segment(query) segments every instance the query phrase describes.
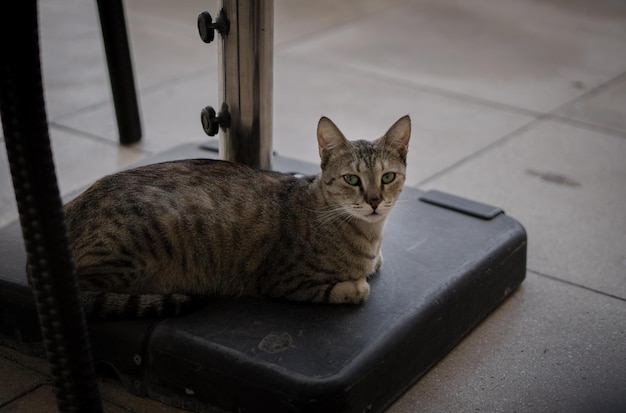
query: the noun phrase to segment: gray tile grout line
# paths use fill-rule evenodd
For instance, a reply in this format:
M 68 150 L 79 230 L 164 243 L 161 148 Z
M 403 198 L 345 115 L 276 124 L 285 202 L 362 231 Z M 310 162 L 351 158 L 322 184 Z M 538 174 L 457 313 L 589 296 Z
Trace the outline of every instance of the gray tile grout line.
M 576 127 L 580 129 L 585 129 L 594 132 L 600 133 L 605 135 L 612 136 L 617 138 L 626 139 L 626 131 L 623 131 L 577 119 L 557 114 L 546 114 L 546 120 L 551 120 L 559 123 L 568 124 L 572 126 Z
M 558 114 L 559 111 L 577 102 L 582 102 L 607 90 L 616 83 L 626 80 L 626 72 L 623 72 L 587 91 L 571 100 L 560 105 L 545 114 L 555 118 L 559 118 L 571 120 L 578 122 L 583 125 L 589 125 L 589 122 L 580 121 L 574 118 Z M 613 130 L 608 128 L 606 129 Z
M 50 111 L 49 109 L 50 105 L 46 101 L 45 109 L 50 123 L 59 121 L 72 116 L 79 115 L 84 112 L 95 110 L 101 107 L 108 105 L 114 105 L 111 97 L 110 84 L 106 86 L 110 89 L 108 89 L 108 98 L 87 105 L 71 111 L 54 116 L 50 116 Z M 44 97 L 47 96 L 44 84 Z
M 105 401 L 110 404 L 124 411 L 131 412 L 135 412 L 137 411 L 130 407 L 127 407 L 124 405 L 114 401 L 107 398 L 101 394 L 100 393 L 100 398 L 101 402 Z M 163 403 L 159 401 L 154 399 L 152 399 L 146 396 L 142 396 L 134 394 L 129 391 L 125 389 L 123 389 L 124 392 L 134 397 L 140 398 L 142 399 L 146 398 L 149 400 L 155 401 L 161 403 Z M 162 404 L 164 404 L 169 407 L 171 407 L 170 406 L 164 403 Z
M 43 382 L 45 383 L 40 383 L 33 386 L 29 388 L 29 390 L 24 391 L 18 395 L 10 399 L 3 403 L 0 403 L 0 409 L 2 409 L 7 406 L 31 394 L 36 391 L 40 388 L 50 384 L 51 383 L 47 383 Z
M 0 358 L 17 365 L 21 369 L 23 369 L 40 374 L 45 377 L 41 382 L 32 386 L 27 390 L 12 398 L 3 403 L 0 403 L 0 409 L 34 392 L 44 386 L 49 385 L 53 386 L 52 379 L 50 373 L 45 371 L 42 371 L 36 368 L 23 363 L 18 360 L 4 354 L 0 354 Z M 132 412 L 134 410 L 101 395 L 101 400 L 109 403 L 126 411 Z M 11 347 L 0 344 L 0 346 L 8 348 L 12 351 L 19 352 L 19 351 Z M 22 355 L 33 357 L 40 358 L 26 353 L 19 353 Z M 46 362 L 47 367 L 49 364 L 45 357 L 40 359 Z M 124 393 L 133 394 L 124 389 Z M 115 381 L 121 384 L 119 378 Z M 148 400 L 154 400 L 153 398 Z
M 14 224 L 15 222 L 20 220 L 19 215 L 13 218 L 9 221 L 4 224 L 0 224 L 0 230 L 2 230 L 4 229 L 10 225 Z M 1 347 L 3 345 L 1 344 L 0 344 Z
M 129 145 L 131 146 L 123 146 L 118 142 L 110 140 L 101 136 L 77 129 L 55 122 L 49 122 L 50 129 L 56 129 L 75 135 L 79 137 L 85 138 L 94 142 L 102 143 L 115 148 L 123 147 L 136 152 L 143 155 L 149 156 L 155 154 L 151 151 L 147 150 L 141 148 L 137 146 Z
M 624 134 L 616 133 L 611 129 L 592 127 L 587 123 L 566 117 L 558 116 L 556 112 L 576 102 L 584 100 L 611 87 L 613 84 L 621 81 L 622 77 L 626 77 L 626 71 L 603 83 L 575 98 L 565 103 L 560 105 L 548 112 L 542 114 L 538 114 L 535 119 L 508 133 L 480 149 L 437 172 L 419 182 L 416 186 L 421 186 L 449 172 L 479 156 L 495 147 L 500 145 L 508 141 L 526 131 L 531 129 L 538 124 L 544 121 L 549 120 L 562 123 L 567 123 L 573 126 L 606 134 L 620 138 L 625 138 Z
M 531 129 L 544 120 L 548 115 L 542 115 L 519 127 L 468 155 L 464 157 L 423 179 L 413 186 L 418 187 L 426 184 L 448 173 L 496 147 L 505 143 L 517 136 Z
M 4 354 L 0 354 L 0 358 L 2 358 L 12 363 L 16 364 L 22 368 L 41 374 L 48 377 L 50 376 L 50 373 L 46 371 L 42 371 L 34 367 L 28 365 L 8 356 Z M 35 358 L 46 361 L 46 365 L 48 366 L 46 357 L 40 357 L 27 353 L 22 353 L 18 350 L 8 345 L 4 344 L 0 344 L 1 346 L 25 356 Z
M 10 405 L 31 394 L 43 387 L 48 386 L 54 387 L 49 375 L 45 375 L 48 377 L 47 381 L 33 385 L 28 389 L 0 404 L 0 409 Z M 125 406 L 100 395 L 101 402 L 106 402 L 124 411 L 132 412 L 136 411 L 131 408 Z M 137 396 L 129 392 L 128 393 L 135 397 L 144 397 L 140 396 Z M 148 400 L 154 400 L 153 398 Z M 123 391 L 127 392 L 126 390 Z
M 576 101 L 583 101 L 587 99 L 597 95 L 603 92 L 612 87 L 614 83 L 618 83 L 626 79 L 626 71 L 593 88 L 588 90 L 578 97 L 569 102 L 559 106 L 551 112 L 555 112 L 567 106 Z
M 564 123 L 568 123 L 578 127 L 626 139 L 626 132 L 555 113 L 561 109 L 575 102 L 586 99 L 604 91 L 614 83 L 620 81 L 622 76 L 626 77 L 625 72 L 577 97 L 549 111 L 544 113 L 499 102 L 418 83 L 403 80 L 393 76 L 386 76 L 379 72 L 331 62 L 326 62 L 338 67 L 354 69 L 365 75 L 371 76 L 381 81 L 393 83 L 398 86 L 409 87 L 414 90 L 467 103 L 475 104 L 497 110 L 501 110 L 522 115 L 544 120 L 552 120 Z M 198 78 L 205 74 L 207 70 L 203 69 L 188 74 L 151 85 L 138 91 L 140 97 L 143 93 L 149 94 L 180 83 Z M 108 99 L 84 107 L 75 111 L 64 114 L 54 118 L 49 124 L 63 127 L 59 122 L 65 118 L 73 116 L 108 105 L 113 105 L 112 100 Z M 286 52 L 284 57 L 316 64 L 317 60 L 312 62 Z M 214 70 L 213 65 L 208 70 Z M 79 133 L 84 133 L 78 130 L 73 130 Z M 323 66 L 328 67 L 327 63 Z M 100 138 L 96 135 L 92 136 Z
M 621 81 L 622 77 L 626 77 L 626 71 L 593 88 L 569 101 L 562 104 L 544 113 L 473 96 L 404 80 L 393 76 L 387 76 L 379 72 L 339 62 L 324 60 L 324 67 L 333 66 L 344 69 L 348 68 L 372 77 L 380 81 L 389 82 L 399 86 L 410 87 L 411 89 L 467 103 L 475 104 L 497 110 L 501 110 L 528 116 L 532 118 L 529 122 L 495 140 L 482 148 L 418 182 L 414 187 L 419 187 L 468 162 L 478 156 L 528 130 L 546 120 L 552 120 L 556 122 L 567 123 L 573 126 L 614 136 L 624 139 L 625 135 L 612 129 L 594 125 L 557 114 L 558 111 L 578 101 L 582 101 L 601 92 L 610 88 L 613 84 Z M 306 61 L 310 64 L 321 65 L 316 61 L 311 61 L 287 51 L 285 57 L 295 60 Z
M 288 52 L 284 56 L 286 58 L 326 68 L 333 66 L 337 68 L 353 70 L 364 76 L 383 82 L 425 93 L 458 101 L 477 105 L 497 110 L 505 111 L 535 118 L 545 115 L 545 113 L 539 112 L 524 108 L 466 94 L 452 91 L 407 80 L 402 78 L 377 71 L 348 64 L 338 63 L 334 61 L 324 60 L 323 64 L 319 64 L 317 60 L 310 60 Z
M 626 80 L 626 72 L 623 72 L 618 75 L 595 87 L 587 91 L 581 95 L 565 103 L 558 106 L 549 112 L 546 113 L 546 119 L 569 124 L 573 126 L 620 138 L 626 138 L 626 132 L 607 127 L 600 125 L 594 124 L 590 122 L 559 114 L 559 111 L 577 102 L 582 102 L 607 90 L 615 84 Z
M 529 122 L 523 125 L 499 138 L 482 148 L 422 180 L 412 187 L 418 187 L 448 172 L 495 147 L 524 132 L 549 117 L 549 114 L 537 112 L 476 97 L 469 95 L 457 93 L 434 87 L 407 81 L 391 76 L 386 76 L 378 72 L 332 61 L 324 61 L 324 67 L 333 66 L 344 69 L 347 68 L 355 70 L 364 75 L 368 75 L 380 81 L 393 83 L 398 86 L 409 87 L 414 90 L 429 94 L 447 98 L 466 103 L 476 104 L 488 108 L 510 112 L 528 116 L 532 118 Z M 302 61 L 308 60 L 296 55 L 286 53 L 286 57 L 292 59 Z M 317 61 L 309 62 L 310 63 L 319 65 Z
M 425 93 L 494 109 L 522 115 L 530 117 L 534 120 L 552 120 L 563 123 L 568 123 L 574 126 L 626 139 L 626 132 L 606 127 L 563 115 L 558 115 L 558 111 L 576 102 L 585 100 L 602 92 L 626 78 L 626 71 L 574 98 L 546 112 L 541 112 L 508 104 L 436 87 L 406 80 L 392 75 L 387 75 L 377 71 L 332 61 L 324 61 L 324 67 L 332 66 L 345 69 L 351 69 L 381 81 L 408 88 Z M 316 61 L 312 61 L 290 53 L 284 55 L 290 59 L 302 61 L 320 66 Z
M 616 299 L 623 302 L 626 302 L 626 298 L 621 297 L 611 294 L 592 288 L 570 281 L 554 276 L 535 270 L 527 268 L 527 272 L 529 272 L 541 277 L 547 278 L 551 280 L 559 282 L 564 284 L 582 289 L 591 292 L 611 298 Z
M 174 77 L 146 86 L 143 88 L 137 88 L 137 81 L 138 77 L 136 69 L 133 71 L 138 101 L 138 103 L 141 107 L 141 97 L 145 94 L 149 94 L 186 81 L 198 78 L 210 71 L 217 69 L 217 63 L 208 66 L 207 68 L 194 70 L 194 71 L 187 74 Z M 107 84 L 109 98 L 93 103 L 72 111 L 55 116 L 51 120 L 54 122 L 60 122 L 67 118 L 79 115 L 85 112 L 98 109 L 105 106 L 109 105 L 113 106 L 113 102 L 111 97 L 110 84 Z
M 495 140 L 489 144 L 418 182 L 415 187 L 421 186 L 449 172 L 530 129 L 545 120 L 552 120 L 622 138 L 626 138 L 625 134 L 599 126 L 593 125 L 574 119 L 556 114 L 559 110 L 575 102 L 584 100 L 601 92 L 620 81 L 622 77 L 626 77 L 626 73 L 621 74 L 546 113 L 536 112 L 514 106 L 474 97 L 470 95 L 460 94 L 433 87 L 418 84 L 411 82 L 406 82 L 394 77 L 388 77 L 378 72 L 356 68 L 360 72 L 374 77 L 379 80 L 393 83 L 399 86 L 408 86 L 415 90 L 468 103 L 476 104 L 494 109 L 507 111 L 533 117 L 529 122 Z M 76 134 L 80 134 L 88 138 L 114 146 L 120 145 L 102 137 L 68 127 L 56 122 L 50 122 L 51 126 Z M 158 87 L 154 86 L 151 90 L 157 90 L 161 87 L 193 78 L 200 75 L 199 71 L 198 73 L 181 78 L 174 82 L 164 82 Z M 286 54 L 287 59 L 306 60 L 298 56 Z M 351 67 L 353 66 L 332 62 L 332 65 L 343 68 Z M 152 156 L 152 152 L 140 149 L 135 149 L 144 154 Z

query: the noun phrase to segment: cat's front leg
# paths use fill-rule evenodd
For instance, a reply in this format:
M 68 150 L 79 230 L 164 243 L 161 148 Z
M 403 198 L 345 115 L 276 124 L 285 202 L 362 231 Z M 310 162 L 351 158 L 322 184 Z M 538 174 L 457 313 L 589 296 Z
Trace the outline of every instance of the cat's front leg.
M 382 251 L 379 251 L 376 262 L 374 271 L 376 274 L 381 267 L 383 263 L 383 258 Z
M 329 296 L 329 303 L 349 303 L 358 304 L 363 302 L 368 298 L 370 291 L 370 287 L 365 277 L 364 277 L 354 281 L 345 281 L 339 282 L 331 289 Z
M 376 260 L 373 271 L 367 276 L 367 280 L 371 280 L 375 275 L 377 275 L 383 263 L 383 259 L 382 252 L 379 252 L 377 257 Z

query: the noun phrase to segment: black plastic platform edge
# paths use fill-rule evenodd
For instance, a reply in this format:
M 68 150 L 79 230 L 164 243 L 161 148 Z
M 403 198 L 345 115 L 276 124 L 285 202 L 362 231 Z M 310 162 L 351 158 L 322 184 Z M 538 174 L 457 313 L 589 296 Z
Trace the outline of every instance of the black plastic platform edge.
M 424 351 L 431 354 L 424 355 L 424 360 L 431 358 L 432 362 L 428 364 L 419 364 L 419 357 L 413 367 L 415 372 L 412 380 L 407 376 L 404 381 L 392 373 L 399 370 L 400 366 L 386 366 L 385 371 L 378 374 L 388 374 L 390 384 L 399 388 L 398 392 L 380 412 L 398 398 L 443 358 L 476 327 L 511 295 L 516 291 L 526 277 L 527 249 L 527 237 L 525 229 L 517 222 L 519 229 L 516 237 L 511 238 L 507 244 L 503 246 L 503 250 L 508 250 L 509 255 L 499 262 L 491 262 L 487 260 L 475 269 L 477 276 L 470 278 L 462 278 L 453 289 L 446 289 L 447 294 L 441 296 L 438 301 L 439 306 L 435 309 L 437 315 L 430 319 L 429 323 L 425 324 L 420 332 L 411 331 L 410 334 L 419 335 L 423 337 L 429 337 L 434 343 Z M 459 328 L 454 331 L 442 331 L 441 326 L 447 327 L 456 323 L 461 326 L 465 324 L 465 328 Z M 406 354 L 412 354 L 412 348 L 405 348 Z M 475 303 L 475 306 L 466 307 L 464 303 Z M 412 361 L 404 359 L 402 364 Z M 446 339 L 446 335 L 453 337 L 453 339 Z M 454 292 L 462 291 L 455 296 Z M 464 324 L 458 320 L 466 320 Z M 500 274 L 499 278 L 493 274 Z
M 88 326 L 91 339 L 92 351 L 96 366 L 101 372 L 104 367 L 113 370 L 124 386 L 131 393 L 146 397 L 148 393 L 144 379 L 144 370 L 146 363 L 145 356 L 151 332 L 162 319 L 136 319 L 132 320 L 98 321 L 91 321 Z
M 392 359 L 382 361 L 357 383 L 353 383 L 342 391 L 338 391 L 335 396 L 316 401 L 314 394 L 299 394 L 293 391 L 286 394 L 276 394 L 269 396 L 267 388 L 254 387 L 253 385 L 239 389 L 238 394 L 246 394 L 245 398 L 239 400 L 239 408 L 243 411 L 308 412 L 355 412 L 359 411 L 382 412 L 415 383 L 453 348 L 477 325 L 507 297 L 524 280 L 521 274 L 515 285 L 508 284 L 503 287 L 507 293 L 497 297 L 480 297 L 486 311 L 479 313 L 473 313 L 462 307 L 451 308 L 433 315 L 428 322 L 411 331 L 404 331 L 403 344 L 394 348 L 395 356 L 395 364 Z M 468 327 L 462 330 L 451 330 L 447 325 L 443 334 L 441 326 L 448 319 L 456 319 L 457 323 L 462 318 L 468 320 Z M 385 383 L 373 393 L 371 386 L 366 385 L 366 376 L 373 376 L 385 377 Z M 430 344 L 422 348 L 415 348 L 410 344 L 416 340 L 416 335 L 429 340 Z M 459 296 L 442 296 L 443 301 L 463 302 L 466 298 Z M 522 260 L 503 266 L 502 270 L 519 267 Z M 387 393 L 387 388 L 397 388 L 398 392 L 390 397 Z M 374 402 L 363 407 L 363 400 L 369 400 Z M 166 389 L 162 387 L 159 392 L 166 395 Z M 177 398 L 166 400 L 171 403 L 176 403 Z M 422 360 L 431 360 L 423 365 Z M 343 383 L 339 382 L 336 387 L 340 387 Z M 239 384 L 234 381 L 231 386 Z M 166 401 L 162 395 L 160 399 Z M 283 409 L 277 408 L 282 405 Z
M 43 340 L 35 304 L 34 296 L 30 287 L 0 279 L 0 344 L 10 347 L 24 353 L 38 356 L 39 357 L 45 357 L 45 352 L 43 346 Z
M 472 216 L 488 220 L 504 212 L 501 208 L 496 207 L 453 195 L 436 190 L 429 190 L 420 196 L 420 200 L 431 204 L 446 208 Z
M 151 365 L 145 373 L 146 385 L 150 397 L 172 405 L 196 411 L 230 411 L 253 412 L 259 411 L 286 412 L 382 412 L 439 361 L 488 315 L 519 287 L 526 275 L 526 231 L 516 222 L 515 234 L 499 250 L 502 258 L 498 262 L 488 259 L 475 263 L 473 267 L 464 269 L 474 276 L 461 278 L 453 285 L 442 286 L 441 291 L 434 292 L 437 304 L 416 323 L 407 324 L 405 329 L 398 332 L 398 339 L 393 349 L 394 357 L 381 361 L 369 371 L 363 374 L 360 381 L 355 383 L 345 380 L 349 374 L 334 378 L 332 384 L 321 380 L 316 387 L 315 379 L 306 385 L 306 390 L 279 379 L 262 381 L 262 386 L 237 378 L 228 379 L 228 374 L 216 367 L 223 361 L 227 365 L 232 356 L 229 349 L 213 349 L 213 368 L 195 369 L 191 366 L 173 371 L 166 367 L 187 362 L 184 348 L 177 348 L 175 352 L 158 352 L 159 365 Z M 195 383 L 203 383 L 204 387 L 194 389 L 194 393 L 187 395 L 184 386 L 189 377 L 182 375 L 184 371 L 197 373 Z M 385 378 L 385 382 L 374 393 L 367 381 L 379 376 Z M 168 329 L 166 323 L 155 328 L 152 339 L 159 334 L 159 328 Z M 387 388 L 398 388 L 397 392 L 391 397 L 388 393 Z M 329 387 L 336 388 L 335 396 L 328 396 Z M 421 341 L 426 344 L 417 348 L 412 344 Z M 319 394 L 310 391 L 315 388 L 319 389 Z M 362 404 L 371 399 L 371 404 Z M 454 325 L 460 326 L 451 330 Z

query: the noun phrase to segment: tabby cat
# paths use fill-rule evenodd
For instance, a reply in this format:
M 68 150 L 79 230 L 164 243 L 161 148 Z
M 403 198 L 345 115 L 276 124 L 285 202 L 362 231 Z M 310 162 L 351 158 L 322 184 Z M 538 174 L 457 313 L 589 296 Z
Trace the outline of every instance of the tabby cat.
M 369 279 L 382 265 L 381 241 L 385 220 L 403 188 L 410 131 L 410 117 L 400 118 L 380 139 L 372 141 L 348 141 L 330 119 L 321 117 L 317 131 L 321 168 L 320 175 L 307 177 L 257 170 L 231 162 L 203 159 L 174 161 L 140 167 L 104 177 L 64 207 L 83 305 L 88 318 L 111 318 L 171 315 L 186 311 L 200 297 L 216 295 L 269 297 L 321 303 L 362 303 L 370 293 Z

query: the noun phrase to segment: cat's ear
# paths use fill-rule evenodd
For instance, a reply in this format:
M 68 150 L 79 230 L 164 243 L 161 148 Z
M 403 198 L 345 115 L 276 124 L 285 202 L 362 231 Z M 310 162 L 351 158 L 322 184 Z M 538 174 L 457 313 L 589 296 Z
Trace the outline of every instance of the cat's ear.
M 326 117 L 322 117 L 318 122 L 317 133 L 317 137 L 320 157 L 323 161 L 328 156 L 330 152 L 336 148 L 344 146 L 348 143 L 348 141 L 334 123 Z
M 385 134 L 382 139 L 384 142 L 385 147 L 389 147 L 398 150 L 403 157 L 406 157 L 411 131 L 411 121 L 409 115 L 405 115 L 395 122 Z

